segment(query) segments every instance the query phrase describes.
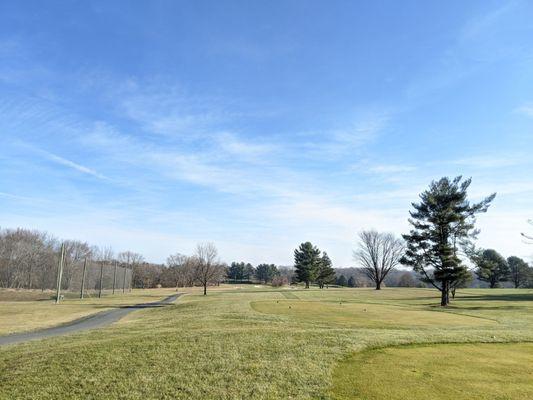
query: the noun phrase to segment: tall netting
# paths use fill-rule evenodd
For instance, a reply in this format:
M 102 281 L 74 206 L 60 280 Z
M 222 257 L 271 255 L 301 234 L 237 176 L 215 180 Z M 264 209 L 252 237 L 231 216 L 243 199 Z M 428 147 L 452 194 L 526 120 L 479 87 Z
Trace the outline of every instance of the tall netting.
M 87 263 L 84 260 L 71 263 L 64 263 L 61 284 L 61 290 L 64 295 L 69 297 L 81 295 L 81 289 L 83 284 L 83 293 L 84 297 L 91 297 L 113 293 L 120 293 L 131 291 L 132 273 L 131 269 L 124 265 L 113 262 L 106 262 L 87 260 Z
M 113 292 L 125 292 L 130 290 L 133 279 L 132 267 L 142 261 L 141 255 L 128 251 L 115 255 L 110 247 L 101 248 L 93 247 L 84 242 L 68 240 L 60 242 L 46 233 L 19 228 L 15 229 L 0 229 L 0 289 L 7 289 L 7 297 L 18 289 L 29 289 L 33 292 L 42 292 L 41 298 L 45 298 L 50 291 L 52 296 L 58 287 L 58 273 L 62 264 L 62 276 L 60 284 L 61 292 L 66 296 L 72 296 L 81 295 L 81 288 L 84 287 L 84 295 L 91 296 Z

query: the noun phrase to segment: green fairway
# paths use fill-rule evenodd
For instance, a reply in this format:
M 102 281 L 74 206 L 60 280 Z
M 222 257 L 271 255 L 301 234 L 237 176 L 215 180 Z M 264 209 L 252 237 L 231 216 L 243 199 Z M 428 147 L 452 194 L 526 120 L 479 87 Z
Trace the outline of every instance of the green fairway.
M 531 344 L 507 345 L 503 342 L 533 342 L 533 290 L 494 290 L 464 289 L 448 310 L 438 308 L 438 292 L 428 289 L 385 289 L 379 292 L 368 289 L 327 289 L 293 290 L 243 286 L 210 292 L 206 297 L 193 293 L 180 298 L 175 305 L 133 312 L 115 325 L 101 330 L 8 347 L 0 347 L 0 399 L 73 399 L 104 398 L 153 399 L 270 399 L 387 398 L 382 392 L 370 392 L 372 388 L 399 393 L 411 382 L 432 382 L 428 377 L 435 376 L 435 354 L 448 354 L 443 359 L 443 378 L 450 380 L 456 377 L 469 382 L 467 398 L 482 398 L 493 376 L 517 375 L 513 385 L 509 384 L 500 399 L 524 399 L 533 384 L 526 371 L 513 372 L 512 364 L 531 364 Z M 449 353 L 443 353 L 435 343 L 469 343 L 468 347 L 449 345 Z M 436 390 L 439 399 L 456 398 L 438 386 L 430 386 L 428 390 Z M 396 367 L 418 371 L 412 376 L 386 372 Z M 490 368 L 489 381 L 484 381 L 481 366 L 488 364 Z M 382 372 L 389 380 L 377 385 L 371 379 L 379 379 Z M 361 397 L 355 397 L 360 387 L 368 391 Z M 408 344 L 429 345 L 425 346 L 390 347 Z M 366 378 L 357 380 L 364 370 Z
M 392 400 L 413 399 L 427 400 L 436 399 L 476 400 L 507 399 L 533 399 L 533 343 L 521 344 L 451 344 L 427 346 L 410 346 L 386 348 L 358 353 L 344 361 L 337 367 L 333 379 L 333 398 L 338 399 L 364 399 L 373 400 L 388 399 Z
M 286 301 L 258 301 L 252 303 L 252 307 L 256 310 L 264 313 L 286 315 L 298 320 L 303 323 L 308 322 L 319 323 L 332 326 L 336 325 L 353 327 L 394 328 L 405 328 L 409 329 L 423 327 L 454 326 L 458 328 L 462 327 L 491 325 L 497 323 L 492 320 L 445 312 L 436 312 L 432 310 L 427 310 L 379 304 L 363 303 L 352 303 L 344 301 Z

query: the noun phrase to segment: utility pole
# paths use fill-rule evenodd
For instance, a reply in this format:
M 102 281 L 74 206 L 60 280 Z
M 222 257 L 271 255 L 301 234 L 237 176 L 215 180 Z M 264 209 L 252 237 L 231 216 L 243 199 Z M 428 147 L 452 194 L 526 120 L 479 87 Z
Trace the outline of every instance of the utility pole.
M 58 268 L 57 276 L 56 295 L 56 299 L 55 303 L 57 304 L 60 302 L 60 298 L 62 275 L 63 270 L 64 250 L 64 243 L 62 243 L 60 253 Z
M 101 261 L 100 275 L 99 292 L 98 297 L 101 298 L 102 291 L 103 277 L 103 271 L 104 261 Z
M 87 260 L 86 256 L 84 260 L 84 261 L 82 277 L 81 289 L 80 292 L 80 299 L 83 299 L 84 297 L 84 290 L 86 274 Z
M 127 271 L 127 267 L 126 266 L 122 267 L 124 268 L 123 281 L 123 287 L 122 289 L 124 295 L 125 292 L 126 276 Z
M 113 282 L 113 286 L 112 293 L 114 296 L 115 292 L 116 281 L 117 267 L 117 261 L 115 261 L 114 264 L 114 269 Z

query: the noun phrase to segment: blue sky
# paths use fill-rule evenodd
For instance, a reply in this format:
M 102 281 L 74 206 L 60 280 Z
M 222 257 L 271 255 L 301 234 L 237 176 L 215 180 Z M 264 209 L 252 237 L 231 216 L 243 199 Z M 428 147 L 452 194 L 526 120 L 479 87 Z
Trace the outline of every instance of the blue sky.
M 224 260 L 292 264 L 292 249 L 307 239 L 329 253 L 336 266 L 350 266 L 357 232 L 368 227 L 398 233 L 406 232 L 409 205 L 434 178 L 461 175 L 473 178 L 472 199 L 499 192 L 489 212 L 479 218 L 480 246 L 496 248 L 505 255 L 529 256 L 533 249 L 521 241 L 519 233 L 529 229 L 526 221 L 533 215 L 533 3 L 525 1 L 370 2 L 340 1 L 138 1 L 3 1 L 0 5 L 0 226 L 44 229 L 58 236 L 142 252 L 148 260 L 160 262 L 173 252 L 191 253 L 198 241 L 213 241 Z

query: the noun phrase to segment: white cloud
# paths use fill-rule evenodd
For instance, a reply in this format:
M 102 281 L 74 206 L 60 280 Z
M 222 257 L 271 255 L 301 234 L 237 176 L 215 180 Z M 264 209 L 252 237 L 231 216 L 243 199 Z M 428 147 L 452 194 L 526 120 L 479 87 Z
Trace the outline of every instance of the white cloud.
M 515 7 L 516 3 L 511 1 L 497 8 L 489 10 L 487 13 L 481 14 L 470 20 L 464 25 L 460 33 L 460 38 L 463 40 L 473 40 L 493 31 L 495 26 L 502 21 L 502 19 Z
M 515 110 L 516 112 L 526 116 L 529 117 L 533 118 L 533 104 L 529 103 L 519 107 Z
M 383 164 L 379 165 L 375 165 L 368 167 L 368 171 L 375 173 L 382 174 L 396 173 L 409 172 L 415 171 L 416 167 L 408 165 L 394 164 Z
M 260 143 L 243 140 L 233 133 L 226 132 L 222 132 L 217 134 L 213 134 L 212 137 L 214 141 L 218 146 L 217 150 L 221 150 L 227 154 L 237 156 L 242 160 L 255 162 L 263 160 L 260 158 L 267 155 L 271 155 L 276 148 L 273 144 L 267 143 Z
M 491 156 L 477 156 L 464 158 L 452 161 L 451 163 L 453 164 L 483 169 L 498 168 L 514 166 L 520 165 L 528 161 L 522 157 L 517 155 L 512 155 L 510 154 L 506 157 L 501 157 L 493 155 Z
M 107 180 L 108 178 L 92 169 L 64 158 L 48 152 L 42 151 L 46 158 L 56 163 L 67 167 L 75 170 L 84 174 L 90 175 L 100 179 Z

